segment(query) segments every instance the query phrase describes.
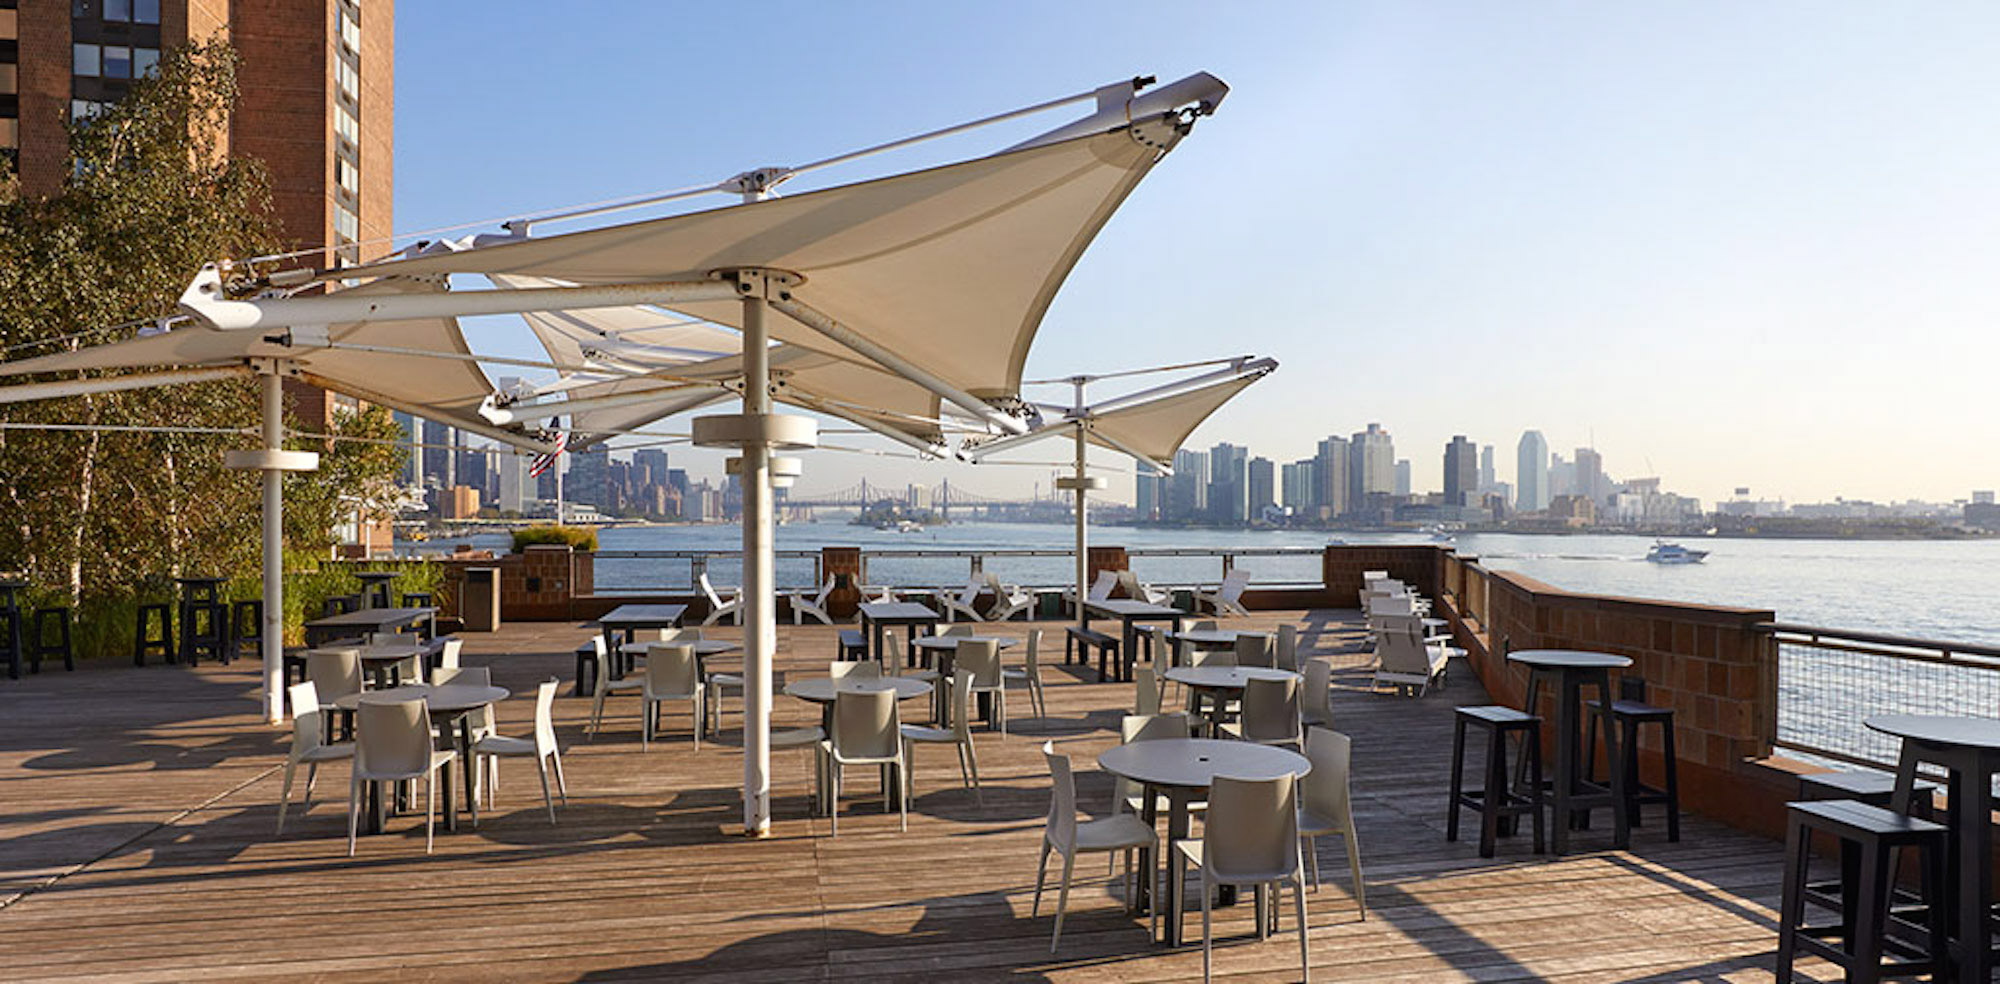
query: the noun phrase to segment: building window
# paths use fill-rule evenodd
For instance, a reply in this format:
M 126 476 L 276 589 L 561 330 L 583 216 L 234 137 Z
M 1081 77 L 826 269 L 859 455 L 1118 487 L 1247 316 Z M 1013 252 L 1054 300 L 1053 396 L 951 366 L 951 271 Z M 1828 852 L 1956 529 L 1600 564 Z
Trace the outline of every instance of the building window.
M 358 217 L 351 211 L 344 206 L 336 203 L 334 207 L 336 232 L 343 242 L 354 242 L 359 240 Z
M 0 63 L 0 94 L 13 94 L 18 92 L 18 66 L 11 63 Z
M 103 20 L 110 21 L 128 22 L 132 19 L 133 7 L 132 0 L 103 0 Z
M 133 77 L 133 67 L 131 49 L 128 47 L 107 45 L 102 47 L 102 73 L 105 78 L 118 79 L 129 79 Z
M 82 122 L 93 118 L 105 109 L 107 104 L 88 100 L 71 99 L 71 121 L 76 122 Z
M 159 49 L 149 48 L 132 48 L 132 71 L 135 78 L 149 77 L 155 74 L 157 70 L 160 54 Z
M 137 0 L 133 5 L 134 21 L 138 23 L 156 25 L 160 23 L 160 0 Z
M 361 33 L 356 15 L 343 7 L 338 12 L 338 28 L 340 39 L 346 48 L 357 55 L 361 53 Z
M 97 78 L 101 73 L 100 65 L 101 51 L 99 45 L 78 43 L 73 45 L 73 75 Z
M 349 192 L 358 194 L 358 167 L 344 158 L 337 157 L 335 161 L 336 178 L 339 187 Z
M 335 128 L 338 135 L 349 142 L 358 146 L 358 124 L 353 115 L 348 112 L 345 108 L 336 104 L 334 108 Z
M 18 120 L 13 118 L 0 118 L 0 149 L 13 149 L 18 147 Z
M 336 59 L 336 66 L 337 79 L 340 91 L 350 99 L 358 101 L 358 74 L 352 66 L 344 59 Z
M 18 29 L 17 10 L 12 8 L 0 9 L 0 40 L 18 40 Z

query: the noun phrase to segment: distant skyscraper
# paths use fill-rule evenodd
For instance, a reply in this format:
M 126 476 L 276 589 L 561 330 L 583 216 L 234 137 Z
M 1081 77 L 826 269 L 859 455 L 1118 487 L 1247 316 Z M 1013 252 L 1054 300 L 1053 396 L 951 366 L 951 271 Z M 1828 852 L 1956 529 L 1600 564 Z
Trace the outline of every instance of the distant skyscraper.
M 1478 466 L 1476 460 L 1478 448 L 1463 435 L 1455 435 L 1445 447 L 1443 465 L 1444 503 L 1449 506 L 1462 506 L 1477 505 L 1479 500 Z
M 427 446 L 423 450 L 423 469 L 427 482 L 441 488 L 449 489 L 457 485 L 455 451 L 457 440 L 456 433 L 453 428 L 439 422 L 426 420 L 423 427 L 424 442 Z
M 1609 480 L 1603 471 L 1601 456 L 1592 448 L 1578 448 L 1575 453 L 1575 476 L 1573 482 L 1576 494 L 1588 497 L 1595 506 L 1602 507 L 1605 499 L 1609 494 Z
M 1413 492 L 1413 479 L 1411 462 L 1407 459 L 1395 459 L 1394 465 L 1395 485 L 1394 493 L 1399 496 L 1410 496 Z
M 1208 511 L 1212 520 L 1221 523 L 1243 522 L 1249 518 L 1248 499 L 1248 453 L 1246 448 L 1220 442 L 1209 451 Z
M 1495 466 L 1495 450 L 1493 445 L 1484 445 L 1480 448 L 1478 492 L 1482 494 L 1492 490 L 1497 481 Z
M 587 451 L 581 451 L 570 454 L 570 467 L 565 478 L 564 494 L 569 502 L 590 505 L 602 510 L 607 508 L 607 482 L 609 470 L 609 451 L 601 447 Z
M 1313 481 L 1314 459 L 1303 459 L 1280 466 L 1280 505 L 1302 512 L 1307 511 L 1314 505 L 1313 497 L 1314 485 Z
M 1546 440 L 1538 430 L 1527 430 L 1523 434 L 1517 447 L 1516 503 L 1521 511 L 1538 511 L 1546 509 L 1550 498 L 1548 467 L 1549 455 Z
M 1274 473 L 1274 463 L 1267 458 L 1257 457 L 1248 462 L 1248 490 L 1247 519 L 1260 519 L 1265 509 L 1276 505 Z
M 420 426 L 413 415 L 399 411 L 392 412 L 392 417 L 400 432 L 400 440 L 409 446 L 405 448 L 406 456 L 399 478 L 407 485 L 421 487 L 423 483 L 423 457 L 419 448 L 413 446 L 421 441 Z
M 1319 442 L 1315 459 L 1314 490 L 1311 505 L 1325 509 L 1328 516 L 1341 516 L 1349 510 L 1349 443 L 1345 438 L 1331 436 Z
M 1369 493 L 1394 493 L 1396 489 L 1396 467 L 1392 437 L 1377 423 L 1369 423 L 1364 431 L 1355 433 L 1350 440 L 1346 481 L 1348 491 L 1347 506 L 1349 511 L 1359 508 Z
M 1156 521 L 1162 518 L 1161 512 L 1164 502 L 1163 489 L 1166 479 L 1149 463 L 1141 462 L 1135 480 L 1135 512 L 1139 521 Z
M 516 454 L 504 453 L 496 456 L 493 467 L 497 473 L 497 508 L 503 512 L 523 513 L 527 499 L 529 458 Z
M 1576 493 L 1574 465 L 1558 453 L 1552 453 L 1550 457 L 1549 472 L 1549 502 L 1553 505 L 1555 499 L 1564 496 L 1572 496 Z
M 456 484 L 472 488 L 484 492 L 488 483 L 489 450 L 483 447 L 467 448 L 458 453 Z
M 1201 518 L 1206 508 L 1208 475 L 1208 457 L 1205 453 L 1183 450 L 1176 453 L 1174 463 L 1174 473 L 1169 482 L 1164 518 L 1172 521 L 1183 522 Z
M 666 485 L 670 470 L 668 453 L 665 449 L 651 448 L 643 448 L 634 452 L 632 478 L 637 485 Z

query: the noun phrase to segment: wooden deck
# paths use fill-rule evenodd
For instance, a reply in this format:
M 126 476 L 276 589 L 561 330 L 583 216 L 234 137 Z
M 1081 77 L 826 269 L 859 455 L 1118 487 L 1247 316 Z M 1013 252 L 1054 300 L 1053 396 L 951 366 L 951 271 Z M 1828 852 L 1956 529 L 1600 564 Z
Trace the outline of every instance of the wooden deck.
M 294 815 L 282 840 L 272 836 L 287 731 L 258 723 L 254 667 L 94 667 L 0 684 L 0 979 L 191 980 L 246 978 L 557 980 L 1184 980 L 1201 976 L 1200 945 L 1173 952 L 1152 944 L 1098 864 L 1082 863 L 1059 957 L 1048 954 L 1049 914 L 1028 915 L 1048 791 L 1039 745 L 1051 737 L 1088 771 L 1132 699 L 1130 688 L 1061 667 L 1059 625 L 1048 687 L 1051 720 L 1034 720 L 1019 694 L 1009 736 L 977 734 L 985 806 L 959 787 L 950 754 L 922 756 L 908 834 L 872 799 L 874 780 L 854 772 L 839 839 L 805 814 L 809 769 L 798 753 L 775 754 L 774 837 L 756 842 L 741 836 L 735 701 L 721 741 L 690 749 L 686 714 L 672 714 L 666 739 L 641 753 L 633 700 L 616 701 L 599 741 L 581 738 L 589 702 L 567 696 L 578 625 L 530 624 L 468 637 L 466 663 L 487 665 L 518 696 L 503 707 L 501 731 L 526 733 L 533 682 L 557 673 L 566 681 L 557 711 L 572 799 L 551 828 L 530 768 L 510 762 L 498 810 L 424 854 L 421 819 L 400 818 L 345 857 L 345 765 L 327 770 L 309 816 Z M 1355 789 L 1370 912 L 1358 920 L 1337 837 L 1321 843 L 1327 884 L 1307 897 L 1315 978 L 1322 980 L 1770 981 L 1780 864 L 1778 846 L 1693 817 L 1674 846 L 1656 823 L 1637 832 L 1631 852 L 1608 852 L 1603 831 L 1580 836 L 1581 854 L 1558 861 L 1530 854 L 1525 837 L 1503 841 L 1497 860 L 1478 859 L 1474 837 L 1448 845 L 1443 830 L 1452 705 L 1482 700 L 1477 682 L 1455 673 L 1447 692 L 1416 701 L 1367 693 L 1353 612 L 1261 613 L 1245 625 L 1299 624 L 1305 645 L 1335 660 L 1339 724 L 1355 739 Z M 1297 947 L 1287 906 L 1281 934 L 1256 943 L 1241 906 L 1218 919 L 1217 976 L 1235 980 L 1297 979 Z M 795 675 L 820 675 L 835 648 L 832 628 L 782 626 L 778 668 Z M 1092 808 L 1108 801 L 1109 781 L 1087 772 L 1079 795 Z M 780 725 L 815 721 L 811 706 L 779 696 Z

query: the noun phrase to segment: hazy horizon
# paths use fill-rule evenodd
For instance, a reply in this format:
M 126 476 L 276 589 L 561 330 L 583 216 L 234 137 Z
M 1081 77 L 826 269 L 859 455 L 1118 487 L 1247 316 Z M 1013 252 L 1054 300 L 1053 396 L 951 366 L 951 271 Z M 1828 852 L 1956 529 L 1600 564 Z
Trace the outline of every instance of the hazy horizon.
M 1026 371 L 1029 379 L 1250 352 L 1283 364 L 1192 436 L 1192 450 L 1227 440 L 1280 463 L 1310 456 L 1316 440 L 1380 421 L 1412 464 L 1417 491 L 1439 488 L 1443 447 L 1454 433 L 1495 447 L 1498 478 L 1513 481 L 1515 441 L 1533 427 L 1562 455 L 1593 445 L 1614 477 L 1661 476 L 1665 488 L 1713 502 L 1746 485 L 1759 498 L 1951 501 L 2000 484 L 2000 425 L 1985 384 L 2000 348 L 1987 326 L 2000 302 L 1978 279 L 1998 257 L 2000 125 L 1988 106 L 2000 72 L 1989 51 L 2000 10 L 1979 4 L 1711 3 L 1660 5 L 1373 3 L 1232 9 L 1165 2 L 1145 11 L 1053 5 L 763 5 L 768 30 L 741 33 L 672 5 L 634 5 L 566 32 L 546 31 L 547 7 L 518 3 L 404 6 L 397 20 L 397 228 L 415 230 L 715 180 L 756 165 L 807 161 L 1133 76 L 1212 71 L 1233 87 L 1229 99 L 1144 181 L 1079 263 L 1052 307 Z M 1048 469 L 896 461 L 828 452 L 809 454 L 800 490 L 839 488 L 859 476 L 1000 491 L 1048 483 Z M 538 355 L 525 330 L 483 321 L 473 334 L 481 352 Z M 913 155 L 826 176 L 834 184 L 932 160 Z M 969 156 L 1005 145 L 1005 135 L 955 142 L 931 153 Z M 719 453 L 671 448 L 699 474 L 720 474 Z M 1130 501 L 1129 467 L 1108 493 Z M 1055 443 L 1020 458 L 1059 458 Z

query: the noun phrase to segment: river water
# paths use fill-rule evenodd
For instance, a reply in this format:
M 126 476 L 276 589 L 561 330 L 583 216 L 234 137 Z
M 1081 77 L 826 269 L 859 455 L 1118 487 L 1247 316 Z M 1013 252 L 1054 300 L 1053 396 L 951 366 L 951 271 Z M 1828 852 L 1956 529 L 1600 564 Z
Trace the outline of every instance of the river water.
M 2000 645 L 2000 541 L 1879 541 L 1699 538 L 1685 545 L 1712 552 L 1702 564 L 1658 565 L 1643 560 L 1652 540 L 1638 536 L 1469 534 L 1456 538 L 1455 548 L 1492 569 L 1516 571 L 1571 591 L 1772 609 L 1782 621 L 1860 631 Z M 891 558 L 881 552 L 916 550 L 1070 549 L 1073 533 L 1068 525 L 956 523 L 906 534 L 830 522 L 781 525 L 776 533 L 778 550 L 816 550 L 823 545 L 859 545 L 869 555 L 870 582 L 931 585 L 964 583 L 968 564 L 961 558 Z M 1423 535 L 1102 527 L 1091 529 L 1092 542 L 1134 548 L 1179 548 L 1221 551 L 1283 546 L 1321 548 L 1332 538 L 1353 544 L 1431 542 Z M 735 551 L 742 535 L 736 525 L 613 527 L 600 531 L 601 550 Z M 599 591 L 686 587 L 692 580 L 688 563 L 681 560 L 603 557 L 595 567 Z M 1215 558 L 1136 557 L 1132 566 L 1144 581 L 1170 583 L 1219 580 L 1220 560 Z M 1066 584 L 1073 576 L 1069 558 L 999 558 L 988 559 L 984 567 L 1007 581 L 1031 584 Z M 1257 581 L 1317 583 L 1320 575 L 1317 555 L 1238 558 Z M 804 587 L 814 575 L 811 559 L 779 559 L 780 587 Z M 740 565 L 720 558 L 708 567 L 715 584 L 740 584 Z M 460 543 L 506 550 L 506 535 L 481 535 L 422 545 L 431 548 Z

